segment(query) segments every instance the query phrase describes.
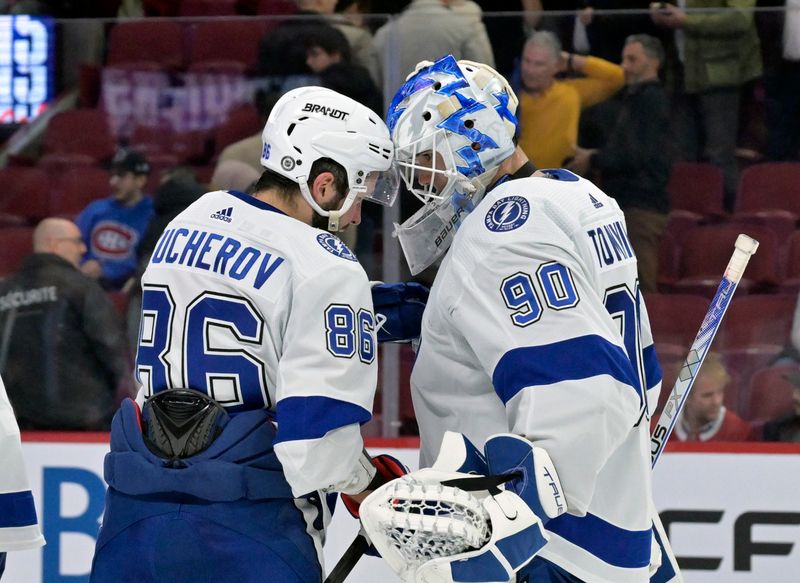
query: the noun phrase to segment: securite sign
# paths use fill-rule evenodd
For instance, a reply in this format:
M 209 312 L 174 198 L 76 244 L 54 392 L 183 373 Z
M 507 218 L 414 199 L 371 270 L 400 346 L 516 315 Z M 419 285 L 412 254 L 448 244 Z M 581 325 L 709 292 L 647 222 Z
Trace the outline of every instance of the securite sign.
M 656 468 L 654 477 L 656 502 L 684 571 L 686 583 L 795 583 L 800 580 L 800 446 L 755 444 L 686 446 L 668 449 Z M 26 434 L 24 454 L 47 544 L 40 550 L 10 553 L 3 583 L 87 583 L 97 530 L 102 517 L 105 487 L 102 478 L 103 457 L 107 450 L 107 434 Z M 357 524 L 346 512 L 337 512 L 329 530 L 325 550 L 327 570 L 332 569 L 357 532 Z M 347 580 L 353 583 L 400 582 L 379 558 L 363 557 Z M 368 442 L 371 452 L 389 452 L 414 469 L 418 453 L 414 440 L 375 440 Z

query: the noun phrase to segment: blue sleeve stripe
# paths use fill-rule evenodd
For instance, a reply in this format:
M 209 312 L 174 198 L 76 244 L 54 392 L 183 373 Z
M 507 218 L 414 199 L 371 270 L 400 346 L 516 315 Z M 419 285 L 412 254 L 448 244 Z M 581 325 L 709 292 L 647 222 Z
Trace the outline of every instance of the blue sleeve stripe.
M 619 527 L 591 514 L 581 517 L 564 514 L 547 522 L 546 529 L 588 552 L 611 565 L 622 568 L 636 568 L 647 567 L 650 561 L 652 529 L 633 531 Z
M 545 345 L 516 348 L 504 354 L 494 370 L 492 379 L 495 390 L 505 405 L 519 392 L 526 387 L 548 385 L 564 381 L 578 380 L 601 375 L 609 375 L 620 382 L 628 385 L 636 392 L 639 384 L 627 355 L 622 348 L 597 335 L 587 335 Z
M 276 419 L 278 426 L 275 442 L 315 439 L 321 438 L 330 431 L 355 423 L 363 424 L 369 421 L 373 415 L 367 410 L 352 403 L 324 396 L 313 396 L 311 397 L 288 397 L 278 401 L 276 408 Z
M 19 492 L 5 493 L 0 494 L 0 528 L 20 527 L 31 526 L 37 524 L 37 520 L 33 497 L 31 491 L 23 491 Z
M 660 366 L 654 345 L 650 345 L 643 350 L 643 355 L 645 374 L 646 389 L 654 387 L 657 383 L 662 381 L 662 370 Z

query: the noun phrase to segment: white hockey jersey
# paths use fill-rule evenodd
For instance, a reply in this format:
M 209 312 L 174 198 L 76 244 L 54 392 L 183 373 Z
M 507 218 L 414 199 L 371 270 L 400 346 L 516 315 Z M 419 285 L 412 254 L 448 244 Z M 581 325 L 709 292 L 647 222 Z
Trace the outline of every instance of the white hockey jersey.
M 299 496 L 334 485 L 344 487 L 352 480 L 363 445 L 359 425 L 370 420 L 377 379 L 375 324 L 368 278 L 352 252 L 334 235 L 311 227 L 244 193 L 218 191 L 205 194 L 170 223 L 158 242 L 142 280 L 142 320 L 136 367 L 141 399 L 166 388 L 188 387 L 206 392 L 232 413 L 263 408 L 271 412 L 277 427 L 275 450 L 294 494 Z
M 38 521 L 22 457 L 20 432 L 3 383 L 0 378 L 0 552 L 37 548 L 43 545 L 44 541 Z
M 651 523 L 648 507 L 651 490 L 648 400 L 655 405 L 662 375 L 654 352 L 646 312 L 638 290 L 635 256 L 627 237 L 624 218 L 616 203 L 591 183 L 565 171 L 550 171 L 557 178 L 535 177 L 510 180 L 494 188 L 464 221 L 437 275 L 423 319 L 421 343 L 411 379 L 413 400 L 421 435 L 421 467 L 433 463 L 445 430 L 459 431 L 480 446 L 494 433 L 507 432 L 523 435 L 549 452 L 558 472 L 568 503 L 568 513 L 547 523 L 552 538 L 539 554 L 588 583 L 646 583 L 651 550 Z

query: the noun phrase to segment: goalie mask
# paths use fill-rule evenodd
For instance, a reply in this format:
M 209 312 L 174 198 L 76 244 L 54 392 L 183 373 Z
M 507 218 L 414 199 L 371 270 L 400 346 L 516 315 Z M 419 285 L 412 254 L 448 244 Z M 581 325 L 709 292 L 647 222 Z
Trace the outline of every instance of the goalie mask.
M 423 207 L 401 225 L 396 226 L 396 231 L 412 274 L 418 274 L 446 252 L 458 226 L 484 195 L 487 188 L 495 179 L 498 166 L 514 152 L 513 138 L 517 127 L 516 111 L 517 98 L 505 79 L 493 69 L 485 65 L 463 60 L 458 62 L 449 54 L 434 63 L 422 62 L 398 91 L 389 107 L 387 121 L 395 147 L 396 161 L 404 181 L 412 193 L 424 203 Z
M 393 203 L 399 187 L 399 179 L 393 163 L 392 145 L 387 127 L 377 114 L 352 99 L 326 88 L 318 87 L 303 87 L 288 92 L 280 98 L 272 110 L 262 133 L 263 146 L 261 160 L 262 166 L 297 183 L 304 198 L 316 213 L 329 219 L 328 226 L 331 231 L 339 231 L 339 219 L 361 198 L 389 206 Z M 328 158 L 340 164 L 347 172 L 348 190 L 339 210 L 325 210 L 314 200 L 308 185 L 309 174 L 313 163 L 320 158 Z

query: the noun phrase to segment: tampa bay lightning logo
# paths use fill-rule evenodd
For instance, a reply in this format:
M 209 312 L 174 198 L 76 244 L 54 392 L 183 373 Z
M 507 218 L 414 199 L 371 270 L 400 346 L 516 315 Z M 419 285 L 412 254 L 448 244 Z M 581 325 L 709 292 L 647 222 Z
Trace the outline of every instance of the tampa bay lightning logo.
M 486 226 L 490 231 L 497 232 L 503 232 L 516 229 L 523 225 L 527 220 L 530 214 L 530 204 L 526 198 L 518 196 L 509 196 L 501 199 L 495 202 L 486 214 L 484 221 Z
M 358 260 L 350 249 L 337 237 L 329 233 L 322 233 L 317 236 L 317 241 L 324 249 L 332 254 L 345 259 L 355 262 Z

